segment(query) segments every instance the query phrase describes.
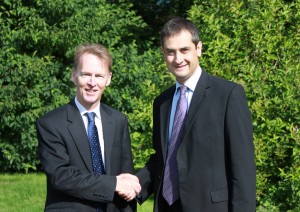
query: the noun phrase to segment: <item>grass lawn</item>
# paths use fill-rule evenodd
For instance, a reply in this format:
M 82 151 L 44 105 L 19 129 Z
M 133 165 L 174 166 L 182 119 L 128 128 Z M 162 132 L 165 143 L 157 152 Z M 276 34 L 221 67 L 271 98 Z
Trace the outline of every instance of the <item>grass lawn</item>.
M 0 174 L 0 212 L 39 212 L 43 211 L 44 207 L 46 192 L 46 179 L 44 174 L 15 174 L 11 175 L 7 174 Z M 153 200 L 149 200 L 141 206 L 138 205 L 138 212 L 151 212 L 153 207 Z

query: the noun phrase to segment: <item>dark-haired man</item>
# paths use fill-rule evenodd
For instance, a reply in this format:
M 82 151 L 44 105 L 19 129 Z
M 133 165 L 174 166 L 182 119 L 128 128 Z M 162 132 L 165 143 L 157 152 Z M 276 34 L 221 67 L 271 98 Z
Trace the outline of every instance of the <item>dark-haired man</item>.
M 202 46 L 196 26 L 190 21 L 182 18 L 176 18 L 167 22 L 164 26 L 161 33 L 161 40 L 163 56 L 168 69 L 176 78 L 176 84 L 164 91 L 154 100 L 153 109 L 153 145 L 155 152 L 150 158 L 145 167 L 137 173 L 142 187 L 139 200 L 142 204 L 154 191 L 154 212 L 221 212 L 230 211 L 251 212 L 255 211 L 256 170 L 254 158 L 253 133 L 251 117 L 243 87 L 235 83 L 209 75 L 200 67 L 198 59 L 202 52 Z

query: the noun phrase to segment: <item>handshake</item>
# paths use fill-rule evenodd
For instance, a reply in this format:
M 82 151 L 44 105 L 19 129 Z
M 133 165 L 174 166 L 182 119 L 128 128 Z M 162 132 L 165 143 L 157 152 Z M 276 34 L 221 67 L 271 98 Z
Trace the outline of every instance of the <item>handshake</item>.
M 131 201 L 132 200 L 139 194 L 141 190 L 141 186 L 140 185 L 139 180 L 136 176 L 129 174 L 121 174 L 117 176 L 116 191 L 118 194 L 120 196 L 127 201 Z

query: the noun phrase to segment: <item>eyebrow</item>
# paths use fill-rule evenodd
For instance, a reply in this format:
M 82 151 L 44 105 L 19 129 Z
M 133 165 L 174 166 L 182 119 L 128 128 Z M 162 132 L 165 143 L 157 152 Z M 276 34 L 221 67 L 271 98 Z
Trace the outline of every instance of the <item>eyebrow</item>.
M 188 50 L 192 48 L 190 47 L 187 46 L 179 48 L 179 50 Z M 175 51 L 175 49 L 171 48 L 164 48 L 166 52 L 167 51 Z
M 180 48 L 180 50 L 188 50 L 192 48 L 190 47 L 184 47 Z

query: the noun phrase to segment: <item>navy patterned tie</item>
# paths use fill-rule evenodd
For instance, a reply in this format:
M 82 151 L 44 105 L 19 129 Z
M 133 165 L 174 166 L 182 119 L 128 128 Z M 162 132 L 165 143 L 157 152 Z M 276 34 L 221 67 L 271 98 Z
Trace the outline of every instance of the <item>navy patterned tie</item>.
M 93 112 L 89 112 L 91 113 L 86 113 L 86 114 L 88 118 L 88 139 L 90 143 L 90 146 L 92 157 L 93 171 L 101 175 L 105 173 L 101 150 L 100 145 L 97 128 L 95 124 L 95 113 Z
M 177 104 L 172 130 L 171 139 L 169 144 L 167 158 L 165 166 L 163 185 L 163 189 L 162 194 L 165 199 L 170 206 L 179 198 L 179 181 L 177 161 L 176 157 L 178 148 L 181 142 L 182 138 L 184 125 L 186 116 L 187 108 L 187 100 L 186 96 L 187 86 L 181 86 L 180 89 L 181 94 Z

